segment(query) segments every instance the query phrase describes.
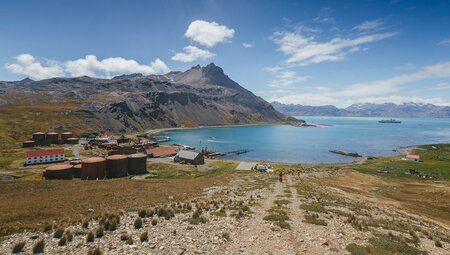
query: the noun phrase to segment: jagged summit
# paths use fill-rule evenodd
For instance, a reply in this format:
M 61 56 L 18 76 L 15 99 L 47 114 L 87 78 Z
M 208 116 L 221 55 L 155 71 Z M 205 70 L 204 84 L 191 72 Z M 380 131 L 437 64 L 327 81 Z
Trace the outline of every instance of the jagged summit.
M 221 67 L 218 66 L 213 63 L 211 63 L 204 67 L 197 65 L 184 72 L 177 74 L 172 77 L 173 81 L 177 83 L 191 84 L 202 85 L 215 85 L 229 88 L 244 91 L 242 90 L 246 90 L 226 75 Z

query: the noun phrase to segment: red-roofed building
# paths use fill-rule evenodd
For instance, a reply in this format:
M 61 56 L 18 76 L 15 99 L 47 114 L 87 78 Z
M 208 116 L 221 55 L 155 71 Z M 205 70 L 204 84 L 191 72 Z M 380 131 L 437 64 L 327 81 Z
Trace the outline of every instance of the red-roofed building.
M 57 149 L 35 150 L 27 151 L 25 154 L 25 164 L 28 165 L 40 164 L 58 162 L 64 161 L 64 149 L 62 148 L 57 148 Z
M 177 154 L 177 148 L 175 147 L 169 146 L 167 147 L 163 147 L 151 148 L 146 150 L 146 154 L 153 157 L 169 157 L 173 156 Z
M 405 159 L 409 161 L 416 161 L 416 162 L 420 161 L 420 155 L 411 154 L 407 154 L 409 155 L 406 155 Z

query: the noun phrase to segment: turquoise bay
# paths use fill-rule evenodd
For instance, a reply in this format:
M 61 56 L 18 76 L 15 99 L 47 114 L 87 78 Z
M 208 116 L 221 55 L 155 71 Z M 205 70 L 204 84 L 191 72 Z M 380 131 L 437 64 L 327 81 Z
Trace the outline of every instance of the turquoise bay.
M 367 156 L 382 156 L 397 155 L 396 148 L 408 146 L 435 143 L 450 143 L 450 119 L 400 118 L 402 124 L 382 124 L 377 122 L 382 118 L 340 117 L 298 117 L 310 123 L 322 124 L 317 128 L 306 128 L 283 125 L 239 126 L 231 127 L 209 128 L 178 130 L 169 131 L 164 134 L 171 137 L 170 143 L 184 144 L 195 147 L 198 149 L 207 146 L 209 150 L 225 152 L 243 149 L 249 149 L 249 153 L 225 157 L 228 158 L 242 160 L 263 160 L 275 162 L 296 163 L 342 163 L 351 162 L 353 158 L 330 153 L 329 150 L 342 149 L 358 153 Z

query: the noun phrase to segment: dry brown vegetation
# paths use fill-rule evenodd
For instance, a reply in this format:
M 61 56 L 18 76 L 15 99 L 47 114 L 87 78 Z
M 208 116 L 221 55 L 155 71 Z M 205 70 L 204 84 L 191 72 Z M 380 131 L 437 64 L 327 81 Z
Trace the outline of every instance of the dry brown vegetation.
M 382 203 L 394 205 L 402 208 L 419 215 L 423 215 L 450 225 L 450 204 L 447 202 L 450 201 L 450 187 L 448 181 L 438 181 L 416 180 L 398 179 L 382 178 L 355 172 L 350 172 L 344 176 L 340 176 L 324 179 L 322 183 L 336 187 L 348 192 L 363 195 Z
M 122 210 L 135 210 L 153 204 L 165 201 L 171 196 L 176 200 L 183 199 L 198 193 L 204 188 L 227 180 L 223 176 L 214 178 L 205 178 L 190 180 L 137 180 L 123 179 L 99 181 L 12 181 L 2 182 L 0 189 L 2 196 L 0 203 L 0 236 L 26 229 L 41 229 L 46 222 L 57 221 L 66 224 L 81 221 L 86 218 L 93 218 L 98 217 L 104 213 Z M 93 212 L 87 211 L 93 208 Z

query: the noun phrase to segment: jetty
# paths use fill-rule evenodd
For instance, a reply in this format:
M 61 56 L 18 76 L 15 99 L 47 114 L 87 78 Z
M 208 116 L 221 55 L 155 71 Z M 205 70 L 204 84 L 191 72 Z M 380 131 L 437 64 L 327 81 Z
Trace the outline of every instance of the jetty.
M 352 157 L 361 157 L 363 156 L 355 152 L 349 152 L 345 150 L 330 150 L 329 152 L 341 155 Z

